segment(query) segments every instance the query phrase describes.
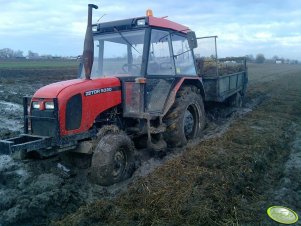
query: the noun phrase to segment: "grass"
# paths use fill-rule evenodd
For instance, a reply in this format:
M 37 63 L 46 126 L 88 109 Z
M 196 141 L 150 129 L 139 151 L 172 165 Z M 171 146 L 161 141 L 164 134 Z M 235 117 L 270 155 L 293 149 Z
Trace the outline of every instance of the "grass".
M 56 76 L 59 80 L 61 76 L 77 77 L 78 69 L 79 62 L 75 60 L 60 59 L 46 60 L 33 60 L 22 59 L 18 60 L 0 60 L 0 78 L 10 78 L 23 77 L 28 79 L 36 77 L 42 77 L 40 76 L 47 77 L 56 78 Z
M 75 60 L 60 59 L 46 60 L 40 60 L 24 59 L 16 60 L 0 60 L 0 69 L 52 69 L 61 68 L 59 69 L 66 68 L 77 68 L 77 67 L 79 63 Z
M 258 107 L 244 117 L 237 120 L 233 123 L 223 136 L 207 140 L 192 148 L 186 149 L 182 155 L 168 161 L 148 176 L 137 180 L 131 185 L 126 192 L 111 200 L 102 199 L 95 203 L 83 206 L 60 221 L 52 223 L 54 225 L 100 225 L 104 224 L 117 225 L 230 225 L 249 224 L 254 225 L 259 224 L 266 220 L 266 209 L 271 203 L 266 191 L 274 188 L 282 174 L 282 167 L 289 154 L 289 144 L 295 132 L 291 130 L 292 123 L 301 123 L 300 117 L 301 113 L 301 68 L 284 68 L 280 71 L 267 65 L 256 72 L 251 71 L 251 86 L 249 90 L 249 97 L 255 97 L 260 93 L 268 94 L 268 98 Z M 274 70 L 275 74 L 269 71 Z M 254 71 L 258 69 L 254 66 Z M 259 81 L 262 76 L 263 81 Z

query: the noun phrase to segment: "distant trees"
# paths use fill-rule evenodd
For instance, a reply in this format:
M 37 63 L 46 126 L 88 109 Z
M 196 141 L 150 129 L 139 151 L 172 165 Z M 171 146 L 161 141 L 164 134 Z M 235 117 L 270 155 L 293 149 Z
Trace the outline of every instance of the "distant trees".
M 28 57 L 30 59 L 35 59 L 39 58 L 39 54 L 31 51 L 30 49 L 28 52 L 27 58 Z
M 265 56 L 262 54 L 260 53 L 256 55 L 256 57 L 255 62 L 261 64 L 265 62 Z
M 253 55 L 251 54 L 245 56 L 248 63 L 249 62 L 254 62 L 255 59 Z
M 246 55 L 245 56 L 248 63 L 256 63 L 260 64 L 265 63 L 270 64 L 268 63 L 285 64 L 300 64 L 301 62 L 295 59 L 286 59 L 280 56 L 276 55 L 270 58 L 266 58 L 262 53 L 257 54 L 255 58 L 252 54 Z
M 293 64 L 299 64 L 299 61 L 297 60 L 293 60 Z
M 16 51 L 13 50 L 9 48 L 2 48 L 4 49 L 0 49 L 0 58 L 3 59 L 17 58 L 24 57 L 23 55 L 23 51 L 18 50 Z
M 15 50 L 8 48 L 2 48 L 4 49 L 0 49 L 0 59 L 10 59 L 25 58 L 25 57 L 29 59 L 52 59 L 53 57 L 54 56 L 47 54 L 49 55 L 41 55 L 41 56 L 37 53 L 30 50 L 28 52 L 26 56 L 23 55 L 23 51 L 19 50 Z

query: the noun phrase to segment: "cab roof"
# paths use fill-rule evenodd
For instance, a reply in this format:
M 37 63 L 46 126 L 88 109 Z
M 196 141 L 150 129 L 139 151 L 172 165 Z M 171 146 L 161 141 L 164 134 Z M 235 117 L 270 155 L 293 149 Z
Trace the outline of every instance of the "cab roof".
M 106 22 L 98 24 L 93 24 L 92 27 L 94 27 L 93 32 L 96 33 L 114 32 L 114 28 L 115 28 L 120 31 L 131 30 L 129 29 L 138 28 L 155 27 L 160 28 L 171 29 L 171 30 L 180 32 L 185 33 L 189 32 L 191 30 L 189 28 L 185 26 L 175 22 L 168 20 L 164 18 L 160 18 L 152 16 L 147 16 L 145 17 L 140 17 L 128 19 L 114 21 Z

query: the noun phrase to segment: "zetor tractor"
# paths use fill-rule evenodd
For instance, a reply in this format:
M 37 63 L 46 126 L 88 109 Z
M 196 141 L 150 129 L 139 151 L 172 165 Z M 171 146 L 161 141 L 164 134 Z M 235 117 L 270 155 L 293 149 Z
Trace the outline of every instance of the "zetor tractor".
M 197 75 L 193 50 L 197 45 L 196 35 L 187 27 L 163 18 L 157 18 L 153 16 L 151 11 L 147 11 L 147 16 L 96 24 L 92 24 L 92 9 L 98 7 L 89 3 L 88 10 L 88 21 L 81 66 L 78 79 L 69 80 L 51 84 L 41 88 L 30 98 L 24 97 L 24 133 L 17 137 L 0 141 L 0 153 L 16 155 L 22 158 L 31 153 L 37 153 L 41 156 L 50 156 L 65 151 L 84 153 L 91 155 L 91 177 L 96 184 L 109 185 L 123 180 L 131 176 L 135 168 L 135 156 L 134 141 L 144 145 L 151 150 L 164 151 L 167 146 L 171 147 L 184 146 L 188 140 L 198 137 L 205 124 L 205 115 L 203 102 L 205 95 L 202 78 Z

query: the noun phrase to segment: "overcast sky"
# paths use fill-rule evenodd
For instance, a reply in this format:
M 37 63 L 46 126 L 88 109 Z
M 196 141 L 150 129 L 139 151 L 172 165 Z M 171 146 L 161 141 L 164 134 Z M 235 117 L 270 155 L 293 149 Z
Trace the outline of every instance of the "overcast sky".
M 94 12 L 93 23 L 103 16 L 100 22 L 136 17 L 145 15 L 146 9 L 151 8 L 157 17 L 168 16 L 168 19 L 186 25 L 196 32 L 198 36 L 218 35 L 218 50 L 219 56 L 241 56 L 241 55 L 262 53 L 267 57 L 277 56 L 287 58 L 301 60 L 301 0 L 295 0 L 214 0 L 210 1 L 200 0 L 128 0 L 124 1 L 118 0 L 89 0 L 9 0 L 0 0 L 0 49 L 8 47 L 16 50 L 21 49 L 26 56 L 28 50 L 44 54 L 61 55 L 65 56 L 82 54 L 87 15 L 87 3 L 98 4 L 99 9 Z

